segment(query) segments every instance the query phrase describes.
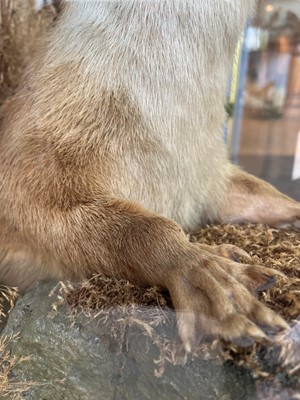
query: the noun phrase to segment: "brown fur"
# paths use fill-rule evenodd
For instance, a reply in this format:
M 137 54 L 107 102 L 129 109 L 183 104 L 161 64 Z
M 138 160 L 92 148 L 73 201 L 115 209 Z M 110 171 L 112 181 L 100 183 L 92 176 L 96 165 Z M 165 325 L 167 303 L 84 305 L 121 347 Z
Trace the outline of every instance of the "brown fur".
M 282 194 L 271 185 L 261 180 L 242 171 L 236 167 L 232 167 L 232 176 L 229 182 L 228 191 L 228 195 L 222 209 L 222 218 L 223 222 L 232 223 L 241 223 L 245 222 L 254 223 L 264 223 L 270 226 L 300 230 L 300 226 L 299 203 Z
M 133 8 L 138 1 L 127 0 L 109 15 L 115 25 L 113 42 L 106 45 L 112 34 L 102 35 L 111 25 L 91 24 L 89 30 L 75 20 L 91 7 L 95 8 L 94 13 L 87 13 L 85 18 L 102 18 L 102 12 L 110 12 L 111 2 L 70 2 L 50 41 L 25 80 L 19 92 L 2 110 L 0 146 L 0 247 L 2 255 L 0 278 L 3 283 L 27 287 L 37 280 L 46 277 L 82 277 L 99 272 L 145 285 L 155 285 L 168 289 L 177 310 L 179 333 L 189 352 L 196 344 L 200 332 L 215 334 L 230 339 L 246 335 L 259 339 L 266 337 L 256 324 L 286 327 L 284 321 L 256 300 L 252 292 L 267 286 L 276 272 L 259 267 L 242 266 L 232 260 L 241 251 L 227 246 L 220 249 L 209 249 L 189 243 L 183 231 L 212 220 L 268 222 L 275 225 L 283 223 L 298 227 L 300 212 L 299 204 L 278 193 L 274 188 L 230 166 L 225 154 L 221 131 L 223 116 L 223 91 L 231 58 L 251 1 L 227 1 L 179 2 L 170 7 L 167 2 L 144 2 L 142 7 Z M 129 20 L 136 25 L 137 32 L 145 37 L 140 43 L 125 26 Z M 181 38 L 172 49 L 168 29 Z M 134 40 L 123 55 L 126 40 Z M 163 20 L 171 21 L 166 32 Z M 74 32 L 66 29 L 73 20 Z M 192 32 L 197 25 L 200 33 Z M 231 19 L 237 25 L 232 30 Z M 258 212 L 254 211 L 259 199 Z M 211 14 L 214 23 L 206 16 Z M 191 63 L 184 63 L 189 56 Z M 144 16 L 148 18 L 144 27 Z

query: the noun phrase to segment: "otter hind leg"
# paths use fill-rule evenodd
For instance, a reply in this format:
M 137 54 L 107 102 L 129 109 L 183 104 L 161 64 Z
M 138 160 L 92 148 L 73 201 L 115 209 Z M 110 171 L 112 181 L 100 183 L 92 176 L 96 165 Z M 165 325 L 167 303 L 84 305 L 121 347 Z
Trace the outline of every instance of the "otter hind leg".
M 221 211 L 221 221 L 225 223 L 263 223 L 276 228 L 282 228 L 300 231 L 300 204 L 277 190 L 271 185 L 251 175 L 244 172 L 236 167 L 232 167 L 232 172 L 229 183 L 227 193 L 226 200 Z

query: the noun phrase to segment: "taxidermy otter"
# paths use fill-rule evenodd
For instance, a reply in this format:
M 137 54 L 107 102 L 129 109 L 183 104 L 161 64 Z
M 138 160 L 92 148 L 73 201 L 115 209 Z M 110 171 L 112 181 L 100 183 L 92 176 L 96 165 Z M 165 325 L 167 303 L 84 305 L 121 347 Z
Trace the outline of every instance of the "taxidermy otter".
M 266 325 L 280 329 L 288 327 L 284 321 L 255 298 L 254 292 L 270 285 L 276 272 L 263 267 L 240 264 L 233 260 L 244 252 L 232 246 L 211 247 L 190 243 L 184 233 L 207 222 L 261 222 L 278 227 L 300 228 L 300 205 L 277 191 L 272 186 L 233 167 L 227 159 L 222 130 L 226 83 L 237 41 L 254 4 L 252 0 L 147 0 L 83 1 L 66 1 L 62 15 L 48 42 L 27 74 L 19 91 L 2 109 L 0 132 L 0 216 L 1 222 L 0 245 L 1 254 L 0 283 L 17 285 L 24 289 L 40 279 L 48 277 L 67 278 L 88 276 L 94 273 L 101 273 L 144 285 L 155 285 L 169 290 L 177 315 L 179 333 L 187 351 L 194 349 L 201 332 L 231 339 L 247 336 L 257 339 L 266 337 L 258 325 Z

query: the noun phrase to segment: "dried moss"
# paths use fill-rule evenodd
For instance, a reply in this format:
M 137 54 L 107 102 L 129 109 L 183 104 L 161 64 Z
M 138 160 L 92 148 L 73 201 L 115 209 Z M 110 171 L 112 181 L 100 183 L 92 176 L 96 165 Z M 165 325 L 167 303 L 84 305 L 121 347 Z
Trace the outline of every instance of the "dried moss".
M 11 337 L 1 336 L 0 339 L 0 392 L 3 399 L 8 398 L 12 400 L 17 400 L 21 399 L 21 395 L 27 390 L 30 384 L 18 383 L 13 383 L 11 380 L 11 375 L 12 371 L 15 367 L 21 363 L 26 361 L 28 359 L 24 357 L 19 358 L 11 356 L 10 352 L 8 349 L 11 342 L 17 340 L 18 335 L 15 335 Z M 17 290 L 14 288 L 9 288 L 4 286 L 0 288 L 0 320 L 5 319 L 10 311 L 13 307 L 15 303 L 17 296 Z
M 0 285 L 0 323 L 1 323 L 3 319 L 7 317 L 7 315 L 13 307 L 15 303 L 18 296 L 18 293 L 17 288 L 12 288 Z

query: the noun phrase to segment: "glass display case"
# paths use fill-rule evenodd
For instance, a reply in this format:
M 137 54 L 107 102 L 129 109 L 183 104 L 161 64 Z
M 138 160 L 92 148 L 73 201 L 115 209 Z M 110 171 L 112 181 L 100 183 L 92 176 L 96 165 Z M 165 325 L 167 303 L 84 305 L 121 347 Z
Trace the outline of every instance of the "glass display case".
M 238 48 L 229 91 L 229 110 L 232 114 L 227 127 L 229 150 L 233 161 L 242 166 L 245 170 L 270 182 L 282 191 L 300 201 L 300 2 L 296 0 L 292 1 L 283 0 L 279 1 L 259 1 L 254 19 L 249 24 Z

